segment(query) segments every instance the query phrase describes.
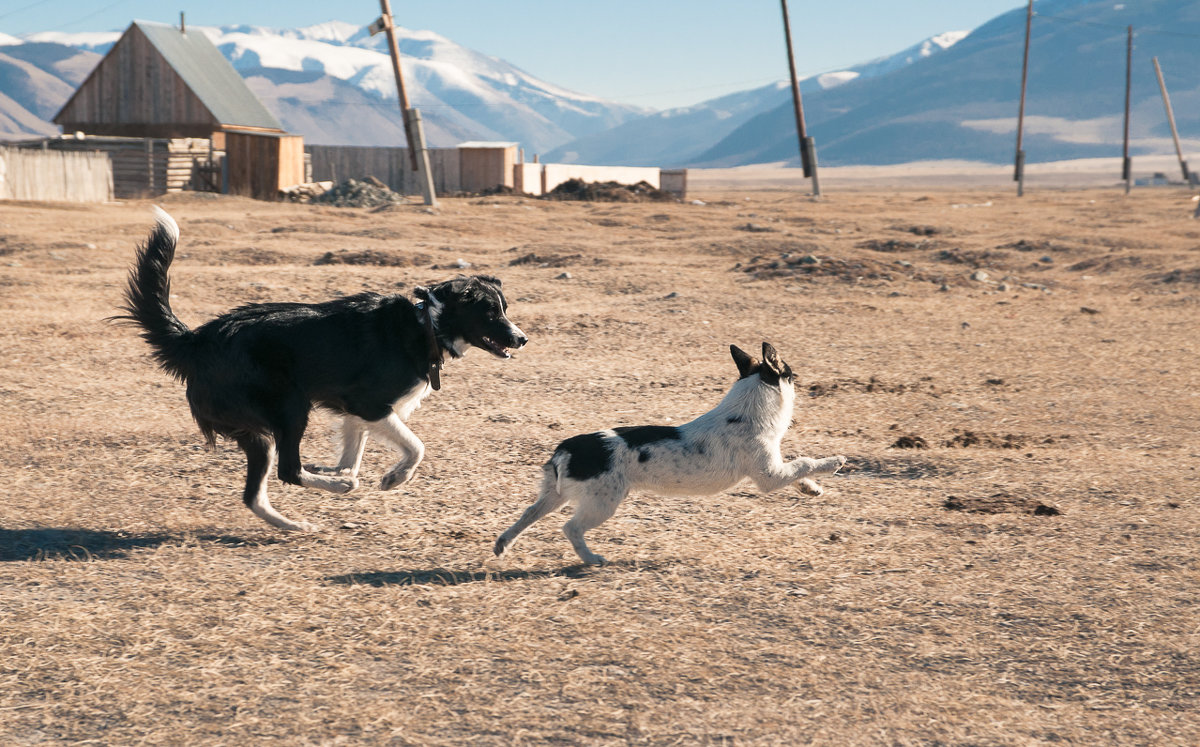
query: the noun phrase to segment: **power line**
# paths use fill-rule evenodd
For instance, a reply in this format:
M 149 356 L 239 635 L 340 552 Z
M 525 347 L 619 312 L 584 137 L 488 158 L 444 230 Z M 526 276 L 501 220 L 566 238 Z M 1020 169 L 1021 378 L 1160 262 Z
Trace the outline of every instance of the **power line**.
M 103 13 L 126 2 L 126 0 L 118 0 L 97 10 L 92 13 L 73 19 L 71 23 L 59 28 L 64 28 L 68 26 L 74 25 L 87 20 Z
M 49 0 L 36 0 L 36 1 L 27 5 L 9 11 L 0 15 L 0 19 L 6 18 L 8 17 L 49 2 Z

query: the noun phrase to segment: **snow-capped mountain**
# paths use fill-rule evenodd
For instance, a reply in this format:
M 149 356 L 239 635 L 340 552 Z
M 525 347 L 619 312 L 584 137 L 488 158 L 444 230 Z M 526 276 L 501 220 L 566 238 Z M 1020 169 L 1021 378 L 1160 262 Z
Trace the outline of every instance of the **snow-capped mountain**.
M 1133 154 L 1174 152 L 1151 58 L 1160 59 L 1186 151 L 1200 149 L 1200 53 L 1200 4 L 1175 0 L 1140 0 L 1136 3 L 1107 0 L 1038 0 L 1033 18 L 1024 145 L 1029 162 L 1091 157 L 1120 157 L 1123 134 L 1127 27 L 1134 28 L 1131 135 Z M 1025 8 L 1017 8 L 986 23 L 948 49 L 889 72 L 804 96 L 806 124 L 817 145 L 820 162 L 827 165 L 900 163 L 929 159 L 959 158 L 1004 163 L 1013 160 L 1025 26 Z M 793 113 L 786 103 L 749 119 L 687 163 L 692 166 L 723 166 L 797 160 L 797 147 Z
M 229 60 L 287 130 L 304 135 L 307 142 L 326 144 L 384 145 L 404 142 L 393 73 L 384 35 L 373 37 L 362 27 L 337 21 L 299 29 L 273 29 L 245 26 L 189 27 L 189 32 L 204 32 Z M 431 146 L 449 146 L 466 139 L 512 140 L 537 153 L 580 136 L 610 128 L 646 110 L 572 92 L 539 79 L 502 60 L 475 52 L 432 32 L 396 28 L 404 67 L 406 90 L 410 103 L 421 109 L 427 140 Z M 5 80 L 29 77 L 2 56 L 31 45 L 51 46 L 103 55 L 116 42 L 122 32 L 46 33 L 0 39 L 0 92 L 9 93 Z M 78 81 L 60 77 L 61 81 L 74 87 Z M 59 91 L 45 94 L 54 100 Z M 26 109 L 20 98 L 9 96 Z
M 671 109 L 632 119 L 607 131 L 581 137 L 548 153 L 545 158 L 555 162 L 674 167 L 690 164 L 721 140 L 758 115 L 783 107 L 791 111 L 791 89 L 789 80 L 781 80 L 766 86 L 720 97 L 693 106 Z M 877 58 L 845 70 L 831 71 L 803 79 L 799 84 L 803 96 L 835 88 L 859 79 L 867 79 L 890 73 L 950 48 L 969 34 L 964 31 L 953 31 L 937 35 L 892 55 Z
M 409 101 L 422 109 L 428 143 L 441 146 L 474 139 L 517 141 L 546 160 L 615 164 L 705 167 L 796 160 L 797 148 L 789 85 L 775 83 L 691 106 L 654 113 L 570 92 L 429 31 L 400 31 Z M 899 53 L 811 77 L 802 83 L 807 124 L 822 164 L 879 164 L 945 158 L 1006 162 L 1012 159 L 1024 29 L 1024 8 L 1015 8 L 968 33 L 952 32 L 930 38 Z M 1171 142 L 1150 58 L 1160 58 L 1186 151 L 1200 150 L 1200 23 L 1200 3 L 1171 0 L 1038 0 L 1034 19 L 1024 145 L 1030 162 L 1119 154 L 1124 93 L 1126 26 L 1135 28 L 1132 132 L 1134 153 L 1171 153 Z M 300 29 L 280 30 L 235 26 L 204 29 L 286 128 L 317 144 L 394 145 L 404 141 L 385 40 L 350 24 L 334 22 Z M 0 138 L 54 134 L 58 129 L 48 121 L 117 38 L 118 32 L 33 35 L 21 38 L 0 35 Z

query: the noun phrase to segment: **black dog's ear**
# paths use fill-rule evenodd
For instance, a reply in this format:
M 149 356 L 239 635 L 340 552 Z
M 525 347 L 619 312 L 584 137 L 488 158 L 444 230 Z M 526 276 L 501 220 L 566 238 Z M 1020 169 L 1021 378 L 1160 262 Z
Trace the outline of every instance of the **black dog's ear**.
M 730 347 L 730 352 L 739 371 L 739 379 L 744 378 L 754 373 L 757 368 L 757 362 L 749 355 L 736 346 L 731 344 Z
M 502 286 L 502 281 L 498 278 L 494 276 L 486 275 L 477 275 L 476 278 L 481 281 L 489 283 L 494 285 L 498 288 Z
M 428 301 L 430 296 L 430 288 L 423 286 L 414 286 L 413 291 L 414 296 L 420 299 Z

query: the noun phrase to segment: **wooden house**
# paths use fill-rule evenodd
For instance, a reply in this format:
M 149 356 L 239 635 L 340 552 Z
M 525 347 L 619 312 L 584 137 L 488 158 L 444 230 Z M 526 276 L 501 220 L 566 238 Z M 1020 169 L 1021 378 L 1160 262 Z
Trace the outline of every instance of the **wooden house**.
M 53 118 L 67 134 L 82 133 L 87 137 L 73 139 L 88 145 L 72 144 L 68 137 L 62 147 L 81 148 L 132 137 L 169 143 L 189 142 L 191 151 L 198 139 L 207 142 L 207 165 L 196 160 L 196 170 L 209 174 L 180 183 L 177 178 L 175 187 L 217 188 L 223 180 L 211 172 L 225 155 L 225 191 L 273 199 L 277 190 L 268 192 L 263 185 L 280 184 L 287 186 L 303 180 L 303 147 L 294 143 L 300 137 L 287 135 L 278 121 L 247 87 L 243 79 L 201 30 L 187 31 L 168 25 L 135 20 Z M 152 159 L 156 147 L 147 145 L 149 176 L 143 176 L 137 185 L 130 181 L 130 189 L 165 192 L 173 186 L 153 176 L 155 170 L 180 172 L 181 166 L 156 165 Z M 261 137 L 263 142 L 242 146 L 226 156 L 228 136 Z

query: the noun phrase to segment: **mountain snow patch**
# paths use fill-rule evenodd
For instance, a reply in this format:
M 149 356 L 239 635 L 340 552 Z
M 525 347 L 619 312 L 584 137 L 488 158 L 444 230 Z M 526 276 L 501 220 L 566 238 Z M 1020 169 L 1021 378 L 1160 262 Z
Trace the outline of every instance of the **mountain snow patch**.
M 933 54 L 937 51 L 948 49 L 969 35 L 971 31 L 949 31 L 932 37 L 923 43 L 920 56 L 927 57 Z
M 852 71 L 837 71 L 818 75 L 816 79 L 822 89 L 831 89 L 851 81 L 859 77 L 860 73 Z

